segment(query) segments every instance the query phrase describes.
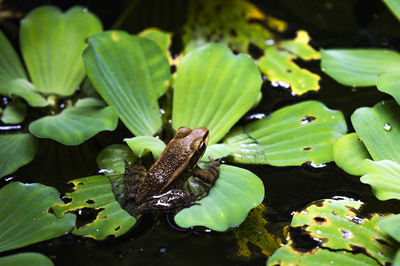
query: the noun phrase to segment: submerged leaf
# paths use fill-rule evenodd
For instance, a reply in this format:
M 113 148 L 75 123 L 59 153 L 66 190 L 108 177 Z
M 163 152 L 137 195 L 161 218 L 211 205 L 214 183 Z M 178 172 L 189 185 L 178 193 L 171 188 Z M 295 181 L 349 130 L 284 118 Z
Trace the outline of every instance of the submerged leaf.
M 376 162 L 369 160 L 365 160 L 362 164 L 361 169 L 364 175 L 360 178 L 361 182 L 369 184 L 373 189 L 373 191 L 376 197 L 381 200 L 396 199 L 400 200 L 400 164 L 389 160 L 385 160 Z
M 334 144 L 337 139 L 347 132 L 346 123 L 344 119 L 343 114 L 339 111 L 329 109 L 321 103 L 316 101 L 306 101 L 277 110 L 268 117 L 252 122 L 244 127 L 243 132 L 234 131 L 226 137 L 225 142 L 235 149 L 233 153 L 234 160 L 238 162 L 249 163 L 253 163 L 252 157 L 255 163 L 265 163 L 278 166 L 300 165 L 308 161 L 318 164 L 329 162 L 333 160 L 333 154 L 332 149 Z M 264 154 L 264 160 L 260 155 L 260 149 Z
M 264 197 L 264 187 L 262 181 L 255 175 L 249 171 L 244 169 L 227 165 L 221 165 L 220 174 L 214 185 L 207 196 L 199 201 L 200 205 L 195 205 L 184 209 L 177 213 L 175 217 L 175 222 L 180 226 L 185 228 L 193 226 L 204 226 L 216 231 L 224 231 L 231 227 L 235 227 L 242 223 L 251 209 L 257 207 L 262 201 Z
M 11 255 L 3 257 L 0 258 L 0 266 L 7 266 L 11 265 L 18 266 L 29 266 L 33 265 L 38 266 L 52 266 L 54 265 L 52 261 L 47 257 L 41 254 L 37 253 L 18 253 L 20 254 Z
M 138 159 L 133 153 L 131 149 L 128 146 L 120 144 L 113 144 L 104 148 L 98 155 L 96 160 L 98 165 L 99 169 L 106 170 L 110 170 L 116 173 L 124 173 L 125 167 L 125 162 L 129 162 L 132 163 Z
M 8 104 L 4 110 L 1 120 L 3 123 L 10 124 L 16 124 L 20 123 L 25 119 L 26 111 L 26 106 L 23 102 L 16 100 L 14 100 Z
M 55 203 L 62 203 L 57 190 L 53 188 L 39 184 L 25 184 L 18 182 L 14 182 L 3 187 L 0 191 L 0 201 L 2 205 L 0 209 L 0 217 L 2 217 L 0 221 L 0 252 L 26 246 L 31 244 L 60 236 L 72 229 L 75 224 L 75 214 L 67 214 L 60 218 L 57 217 L 49 211 L 50 206 Z
M 267 47 L 264 51 L 264 56 L 259 59 L 258 65 L 263 73 L 267 76 L 270 81 L 281 84 L 291 88 L 292 92 L 298 95 L 301 95 L 309 91 L 319 90 L 319 83 L 320 77 L 313 73 L 296 65 L 293 61 L 299 57 L 304 60 L 319 59 L 320 57 L 319 52 L 315 51 L 308 43 L 310 39 L 307 33 L 303 31 L 299 31 L 297 36 L 294 40 L 288 41 L 284 41 L 274 46 Z
M 176 85 L 174 92 L 172 122 L 173 127 L 175 130 L 182 126 L 193 128 L 203 126 L 208 128 L 210 132 L 210 144 L 218 142 L 228 131 L 253 105 L 256 100 L 261 88 L 261 79 L 260 74 L 256 66 L 250 57 L 244 54 L 234 55 L 226 45 L 211 43 L 193 50 L 184 57 L 179 64 L 177 72 Z
M 372 108 L 365 107 L 357 109 L 351 116 L 351 120 L 354 128 L 370 154 L 375 161 L 384 160 L 391 160 L 400 163 L 400 150 L 398 149 L 400 137 L 400 121 L 398 118 L 400 114 L 400 106 L 394 101 L 381 101 Z
M 58 216 L 62 216 L 66 213 L 86 208 L 89 208 L 97 214 L 94 220 L 84 225 L 75 227 L 72 231 L 73 234 L 83 236 L 90 237 L 98 240 L 102 240 L 109 236 L 113 236 L 118 237 L 125 233 L 136 223 L 136 219 L 128 214 L 120 205 L 115 198 L 110 181 L 106 176 L 91 176 L 83 178 L 77 179 L 70 182 L 74 185 L 74 191 L 66 194 L 63 198 L 67 198 L 71 200 L 68 204 L 56 204 L 52 206 L 54 213 Z
M 354 175 L 362 175 L 363 173 L 361 167 L 363 160 L 371 158 L 366 148 L 362 142 L 361 142 L 357 133 L 351 133 L 345 135 L 338 139 L 334 145 L 333 150 L 334 160 L 337 165 L 338 166 L 348 173 Z
M 37 139 L 29 134 L 24 134 L 6 134 L 0 135 L 0 158 L 2 158 L 0 161 L 0 177 L 7 175 L 12 173 L 22 166 L 32 161 L 36 153 L 37 147 Z
M 58 8 L 51 6 L 46 6 L 37 8 L 21 21 L 20 40 L 22 54 L 32 81 L 35 86 L 37 91 L 49 94 L 56 94 L 65 96 L 70 95 L 76 90 L 84 77 L 85 73 L 81 57 L 83 51 L 86 46 L 85 39 L 90 36 L 102 30 L 101 23 L 98 18 L 91 13 L 86 8 L 80 7 L 73 7 L 64 13 Z
M 267 24 L 278 31 L 284 31 L 287 26 L 285 22 L 270 17 L 266 17 L 257 7 L 248 1 L 240 0 L 231 0 L 227 6 L 224 0 L 205 0 L 201 1 L 189 1 L 189 7 L 187 13 L 187 21 L 184 27 L 184 31 L 183 40 L 186 52 L 209 42 L 220 42 L 225 44 L 234 50 L 240 52 L 248 52 L 250 45 L 255 45 L 263 49 L 267 41 L 273 38 L 272 33 L 262 24 Z
M 322 50 L 321 55 L 321 67 L 323 71 L 342 84 L 352 86 L 373 86 L 377 83 L 378 76 L 386 72 L 400 71 L 400 54 L 394 51 L 379 49 L 332 49 L 330 50 Z
M 118 31 L 109 31 L 103 33 L 97 34 L 89 38 L 89 45 L 83 54 L 83 58 L 89 79 L 98 92 L 107 103 L 115 108 L 119 117 L 128 129 L 135 135 L 153 135 L 161 128 L 161 116 L 158 104 L 157 99 L 165 90 L 165 82 L 169 82 L 170 76 L 170 70 L 168 62 L 164 54 L 158 46 L 150 40 L 130 35 L 124 32 Z
M 49 138 L 57 141 L 65 145 L 78 145 L 102 131 L 106 130 L 113 131 L 117 126 L 118 118 L 112 107 L 106 105 L 100 100 L 93 98 L 84 98 L 76 102 L 75 106 L 68 107 L 59 114 L 52 116 L 47 116 L 39 119 L 33 122 L 29 125 L 30 132 L 35 136 L 39 138 Z

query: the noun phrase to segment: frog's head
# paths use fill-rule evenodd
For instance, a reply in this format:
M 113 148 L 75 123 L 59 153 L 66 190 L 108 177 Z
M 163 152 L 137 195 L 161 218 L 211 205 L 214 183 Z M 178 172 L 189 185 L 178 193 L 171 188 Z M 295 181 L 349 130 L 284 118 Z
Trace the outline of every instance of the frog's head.
M 206 149 L 208 143 L 208 139 L 209 133 L 208 129 L 204 127 L 199 127 L 193 130 L 189 128 L 185 127 L 180 127 L 177 131 L 175 138 L 184 140 L 188 145 L 189 149 L 188 154 L 190 158 L 190 162 L 189 165 L 194 167 L 203 155 Z

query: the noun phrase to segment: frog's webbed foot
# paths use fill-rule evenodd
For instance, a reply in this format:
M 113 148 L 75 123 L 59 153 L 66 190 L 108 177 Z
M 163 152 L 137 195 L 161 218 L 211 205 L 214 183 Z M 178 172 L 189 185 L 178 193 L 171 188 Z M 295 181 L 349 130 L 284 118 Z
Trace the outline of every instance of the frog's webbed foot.
M 141 179 L 143 179 L 146 175 L 146 168 L 142 165 L 138 164 L 130 165 L 129 164 L 125 162 L 124 182 L 125 196 L 125 200 L 134 199 L 136 196 L 137 189 Z
M 209 158 L 211 162 L 211 166 L 210 167 L 205 169 L 201 169 L 198 167 L 197 167 L 193 170 L 193 174 L 201 179 L 206 182 L 210 184 L 214 184 L 215 180 L 218 178 L 219 174 L 221 161 L 222 160 L 221 158 L 217 160 L 213 160 L 213 159 L 209 154 Z
M 189 207 L 193 205 L 201 205 L 195 202 L 196 198 L 192 193 L 188 192 L 178 189 L 172 189 L 162 194 L 153 196 L 152 199 L 143 203 L 138 206 L 138 213 L 144 213 L 154 211 L 173 212 L 177 212 L 184 208 Z

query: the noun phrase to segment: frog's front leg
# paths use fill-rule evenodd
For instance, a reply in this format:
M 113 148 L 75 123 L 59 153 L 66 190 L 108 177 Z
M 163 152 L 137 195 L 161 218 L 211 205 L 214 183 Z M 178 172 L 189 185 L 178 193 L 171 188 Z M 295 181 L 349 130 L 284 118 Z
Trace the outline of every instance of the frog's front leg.
M 212 159 L 210 155 L 209 157 L 211 161 L 211 165 L 209 168 L 203 169 L 197 167 L 193 169 L 193 174 L 201 179 L 206 182 L 212 185 L 218 177 L 219 175 L 220 169 L 221 159 L 215 160 Z
M 143 213 L 153 211 L 165 211 L 176 212 L 182 209 L 182 208 L 189 207 L 193 205 L 199 205 L 199 203 L 193 202 L 197 199 L 192 193 L 184 191 L 180 189 L 172 189 L 162 194 L 153 196 L 152 198 L 138 206 L 138 212 Z

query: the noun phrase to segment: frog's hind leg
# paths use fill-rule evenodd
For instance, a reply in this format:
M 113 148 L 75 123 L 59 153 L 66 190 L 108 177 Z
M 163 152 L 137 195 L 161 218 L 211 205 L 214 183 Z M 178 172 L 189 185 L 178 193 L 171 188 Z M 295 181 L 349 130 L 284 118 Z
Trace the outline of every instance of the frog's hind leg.
M 146 175 L 146 168 L 143 166 L 138 164 L 130 165 L 127 163 L 125 163 L 124 183 L 125 195 L 125 200 L 135 199 L 136 195 L 139 182 L 140 183 L 141 179 L 144 179 Z
M 177 212 L 184 208 L 189 207 L 193 205 L 201 205 L 195 202 L 196 196 L 189 192 L 184 191 L 179 189 L 172 189 L 162 194 L 153 196 L 151 200 L 145 202 L 138 206 L 138 213 L 144 213 L 154 211 L 173 212 Z
M 221 159 L 215 160 L 212 159 L 210 155 L 209 157 L 211 161 L 211 165 L 209 168 L 203 169 L 197 167 L 193 169 L 193 174 L 201 179 L 206 182 L 210 184 L 214 184 L 215 180 L 218 178 L 220 170 Z

